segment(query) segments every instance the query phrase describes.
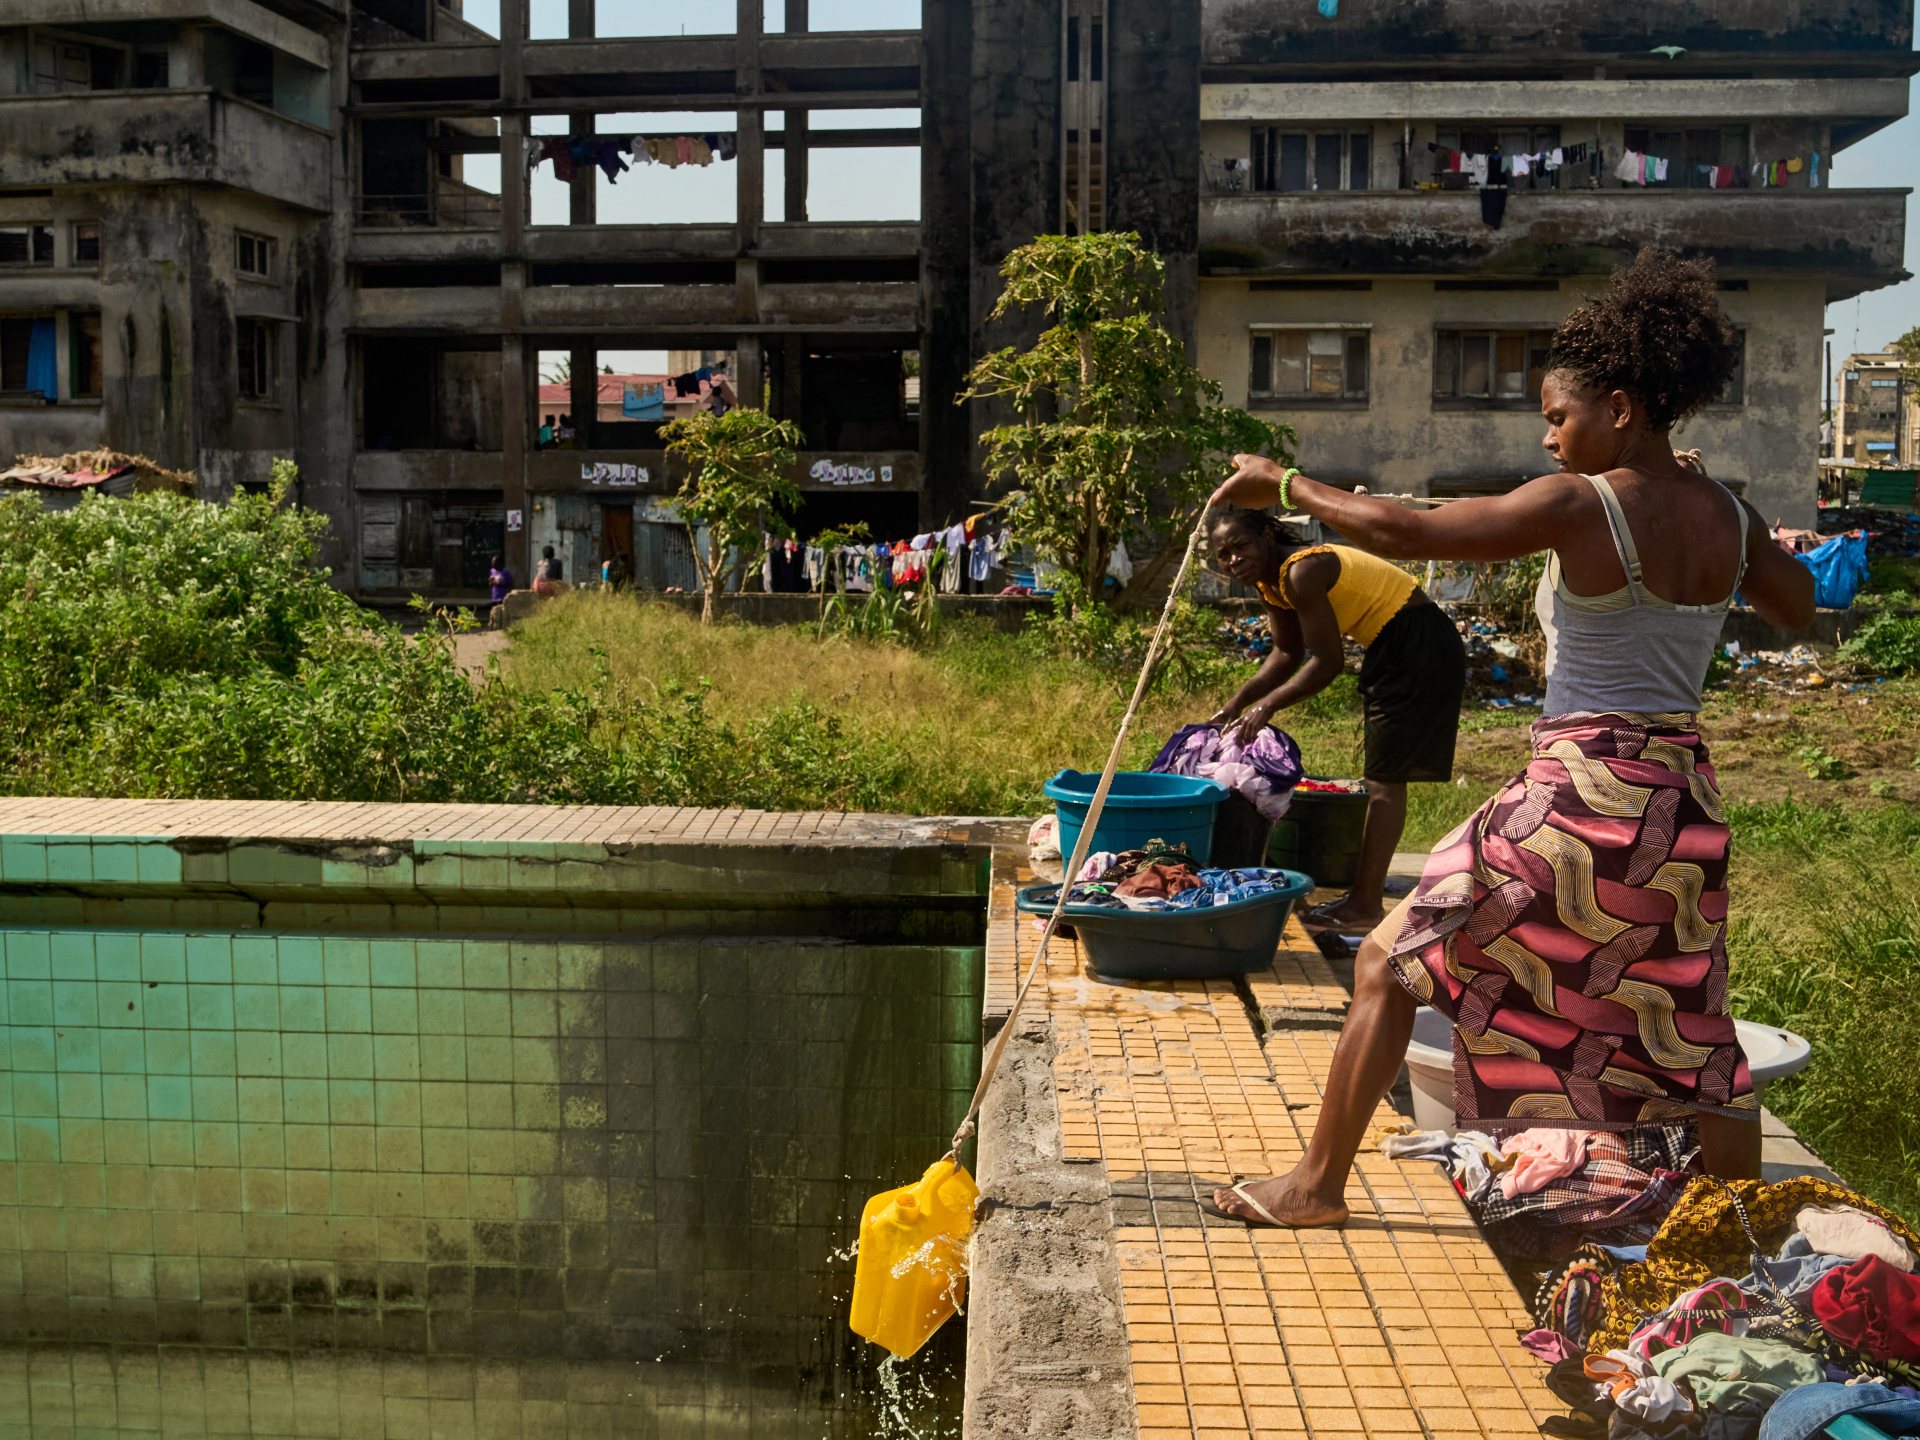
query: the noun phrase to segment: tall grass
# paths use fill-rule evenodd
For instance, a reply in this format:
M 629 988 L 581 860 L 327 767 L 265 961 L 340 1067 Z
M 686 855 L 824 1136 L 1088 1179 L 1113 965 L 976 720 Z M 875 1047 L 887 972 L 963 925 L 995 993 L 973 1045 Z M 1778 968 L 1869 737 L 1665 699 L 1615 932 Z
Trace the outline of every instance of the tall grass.
M 1810 807 L 1789 803 L 1735 807 L 1729 945 L 1735 1013 L 1802 1033 L 1812 1044 L 1812 1061 L 1803 1075 L 1769 1089 L 1766 1102 L 1847 1180 L 1912 1220 L 1920 1220 L 1920 1063 L 1914 983 L 1920 976 L 1920 816 L 1905 806 Z
M 959 622 L 945 627 L 936 643 L 919 649 L 817 634 L 811 630 L 726 624 L 705 628 L 675 608 L 576 592 L 550 602 L 515 630 L 504 674 L 507 685 L 531 695 L 566 690 L 592 671 L 606 676 L 607 713 L 618 714 L 624 703 L 708 686 L 705 709 L 714 719 L 742 727 L 796 706 L 833 725 L 842 769 L 869 777 L 858 798 L 879 808 L 915 814 L 1038 814 L 1048 807 L 1041 784 L 1062 767 L 1094 771 L 1103 764 L 1136 675 L 1131 666 L 1066 649 L 1038 634 L 1007 635 L 981 623 Z M 1142 769 L 1174 729 L 1212 715 L 1250 670 L 1208 655 L 1165 667 L 1133 728 L 1124 764 Z M 1357 775 L 1362 752 L 1354 679 L 1349 676 L 1282 719 L 1314 774 Z M 1408 844 L 1424 844 L 1446 831 L 1483 798 L 1475 787 L 1414 786 Z M 851 798 L 796 786 L 789 804 L 807 807 Z M 1516 736 L 1514 766 L 1523 758 Z

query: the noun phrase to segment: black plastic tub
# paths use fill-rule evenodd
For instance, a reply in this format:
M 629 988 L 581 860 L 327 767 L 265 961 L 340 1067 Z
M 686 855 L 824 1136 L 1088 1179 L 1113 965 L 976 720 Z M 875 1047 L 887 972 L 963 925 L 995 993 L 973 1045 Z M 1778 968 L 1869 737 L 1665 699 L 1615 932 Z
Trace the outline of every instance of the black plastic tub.
M 1294 904 L 1313 889 L 1312 879 L 1293 871 L 1285 871 L 1282 887 L 1274 892 L 1224 905 L 1182 910 L 1140 911 L 1071 903 L 1063 911 L 1063 922 L 1072 924 L 1097 975 L 1112 979 L 1151 980 L 1230 977 L 1255 971 L 1271 963 Z M 1058 894 L 1057 884 L 1028 886 L 1017 893 L 1017 909 L 1023 913 L 1049 916 Z

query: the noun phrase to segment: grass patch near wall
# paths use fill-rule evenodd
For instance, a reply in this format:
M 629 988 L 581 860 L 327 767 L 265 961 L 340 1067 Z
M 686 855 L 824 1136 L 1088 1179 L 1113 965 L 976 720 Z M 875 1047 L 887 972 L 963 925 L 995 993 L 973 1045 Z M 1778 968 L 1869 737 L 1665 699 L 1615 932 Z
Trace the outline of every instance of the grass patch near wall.
M 1803 1075 L 1769 1088 L 1766 1102 L 1848 1181 L 1913 1221 L 1920 1221 L 1920 1070 L 1915 1059 L 1917 1023 L 1913 983 L 1920 970 L 1920 813 L 1905 805 L 1808 806 L 1787 802 L 1733 807 L 1734 840 L 1729 938 L 1735 1014 L 1793 1030 L 1812 1042 L 1812 1062 Z

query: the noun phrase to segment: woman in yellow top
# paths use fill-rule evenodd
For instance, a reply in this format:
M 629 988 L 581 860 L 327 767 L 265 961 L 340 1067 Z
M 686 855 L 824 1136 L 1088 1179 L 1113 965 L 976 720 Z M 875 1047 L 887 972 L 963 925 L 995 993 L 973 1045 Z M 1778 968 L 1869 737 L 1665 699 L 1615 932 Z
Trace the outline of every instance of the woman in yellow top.
M 1366 649 L 1358 677 L 1364 717 L 1364 773 L 1368 799 L 1360 862 L 1347 897 L 1304 913 L 1305 923 L 1368 928 L 1382 920 L 1385 879 L 1406 820 L 1408 782 L 1450 780 L 1465 678 L 1465 648 L 1453 624 L 1404 571 L 1372 555 L 1343 545 L 1301 546 L 1270 514 L 1223 506 L 1209 520 L 1209 540 L 1215 558 L 1237 581 L 1256 587 L 1267 608 L 1274 648 L 1253 676 L 1211 721 L 1234 726 L 1243 741 L 1249 740 L 1280 711 L 1325 689 L 1345 668 L 1343 636 Z

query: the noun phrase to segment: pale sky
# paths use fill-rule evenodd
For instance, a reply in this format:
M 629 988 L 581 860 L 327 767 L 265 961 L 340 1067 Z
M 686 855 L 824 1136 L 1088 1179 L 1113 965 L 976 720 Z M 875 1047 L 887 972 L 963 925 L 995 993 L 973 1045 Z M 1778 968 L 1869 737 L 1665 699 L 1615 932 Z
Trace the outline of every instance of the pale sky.
M 898 149 L 813 151 L 809 179 L 809 212 L 814 220 L 917 220 L 919 185 L 917 150 Z M 618 223 L 726 221 L 735 213 L 734 177 L 730 165 L 716 164 L 706 169 L 649 167 L 600 184 L 600 216 Z M 1920 323 L 1920 280 L 1911 280 L 1829 307 L 1827 318 L 1836 366 L 1847 353 L 1881 348 Z M 1828 169 L 1835 187 L 1920 187 L 1920 120 L 1911 115 L 1832 158 Z M 723 2 L 694 6 L 660 0 L 597 0 L 596 29 L 601 36 L 732 33 L 735 6 Z M 915 28 L 920 24 L 919 0 L 810 0 L 809 29 Z M 630 122 L 635 131 L 731 129 L 733 115 L 705 112 L 602 117 L 598 129 L 610 135 Z M 533 194 L 535 223 L 562 223 L 565 215 L 565 189 L 544 165 L 536 174 Z M 915 111 L 814 112 L 813 124 L 819 127 L 912 124 Z M 529 0 L 532 36 L 553 39 L 565 35 L 567 0 Z M 781 217 L 784 195 L 780 153 L 766 155 L 766 214 L 770 220 Z M 465 0 L 465 17 L 491 33 L 498 29 L 498 0 Z M 664 352 L 625 352 L 605 357 L 619 368 L 664 369 Z M 473 183 L 498 190 L 497 160 L 470 156 L 467 174 Z M 1920 275 L 1920 226 L 1909 207 L 1905 268 Z M 784 0 L 767 0 L 767 28 L 776 31 L 782 23 Z M 535 117 L 534 133 L 563 133 L 559 117 Z M 1910 108 L 1920 109 L 1920 78 L 1910 88 Z

